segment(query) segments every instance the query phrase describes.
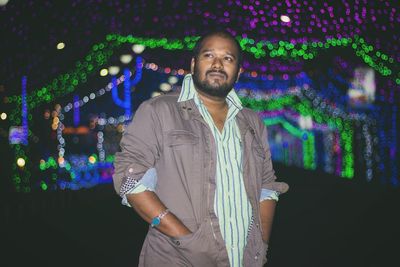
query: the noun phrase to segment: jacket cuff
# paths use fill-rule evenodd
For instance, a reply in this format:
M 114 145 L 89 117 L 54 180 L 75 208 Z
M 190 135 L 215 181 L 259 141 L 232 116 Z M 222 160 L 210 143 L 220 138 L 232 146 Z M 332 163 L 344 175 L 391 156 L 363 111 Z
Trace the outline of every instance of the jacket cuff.
M 125 181 L 122 185 L 120 191 L 120 195 L 122 198 L 122 204 L 126 205 L 130 207 L 129 203 L 127 202 L 126 195 L 129 194 L 141 193 L 147 190 L 150 191 L 155 191 L 155 189 L 157 181 L 157 174 L 155 168 L 151 168 L 146 171 L 146 172 L 142 177 L 140 180 L 134 179 L 131 177 L 126 177 Z
M 263 187 L 261 191 L 260 202 L 266 200 L 273 200 L 278 201 L 279 199 L 279 192 L 277 191 L 272 190 L 264 188 Z
M 127 195 L 130 194 L 135 194 L 143 192 L 147 190 L 150 191 L 154 191 L 144 185 L 139 181 L 136 187 L 135 187 L 131 189 L 122 196 L 122 201 L 120 202 L 124 205 L 129 206 L 127 207 L 132 207 L 127 200 Z

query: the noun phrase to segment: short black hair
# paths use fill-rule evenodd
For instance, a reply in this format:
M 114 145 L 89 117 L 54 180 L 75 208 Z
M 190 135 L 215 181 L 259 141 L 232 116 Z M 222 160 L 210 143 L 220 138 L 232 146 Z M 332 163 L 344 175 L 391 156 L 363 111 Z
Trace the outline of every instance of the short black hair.
M 238 53 L 238 64 L 239 68 L 242 65 L 243 57 L 242 53 L 242 49 L 238 40 L 229 32 L 225 30 L 221 30 L 217 29 L 219 30 L 214 30 L 207 33 L 200 37 L 195 46 L 193 50 L 193 58 L 197 59 L 198 56 L 202 48 L 202 46 L 205 40 L 210 37 L 215 36 L 216 36 L 228 39 L 232 41 L 235 45 L 237 49 Z

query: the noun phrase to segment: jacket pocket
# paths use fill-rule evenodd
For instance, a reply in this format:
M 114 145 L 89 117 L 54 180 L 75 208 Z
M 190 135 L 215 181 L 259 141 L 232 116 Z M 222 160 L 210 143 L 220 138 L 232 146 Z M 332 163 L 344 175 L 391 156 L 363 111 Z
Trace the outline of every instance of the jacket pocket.
M 254 267 L 258 266 L 259 267 L 263 266 L 266 261 L 266 255 L 267 243 L 265 243 L 262 239 L 261 226 L 256 224 L 251 230 L 248 237 L 247 242 L 247 249 L 245 250 L 244 257 L 244 266 L 247 267 Z
M 199 230 L 198 230 L 193 233 L 188 234 L 180 237 L 172 237 L 170 238 L 172 242 L 173 245 L 178 248 L 185 248 L 190 247 L 191 243 L 196 241 L 197 240 L 199 235 L 200 235 Z
M 216 255 L 214 255 L 216 248 L 213 249 L 213 245 L 210 243 L 210 239 L 207 235 L 206 229 L 208 224 L 204 221 L 197 230 L 191 234 L 186 235 L 181 237 L 171 238 L 169 239 L 173 245 L 177 250 L 183 259 L 187 261 L 190 265 L 188 266 L 211 266 L 209 267 L 216 266 L 215 258 L 216 260 Z
M 177 247 L 178 248 L 184 248 L 190 245 L 191 242 L 195 242 L 199 237 L 201 235 L 202 235 L 203 224 L 198 225 L 194 219 L 188 219 L 182 218 L 181 220 L 184 225 L 189 229 L 190 229 L 191 233 L 183 236 L 177 237 L 170 237 L 171 242 L 172 241 L 173 245 Z
M 184 130 L 173 130 L 166 133 L 166 145 L 169 147 L 177 147 L 187 145 L 194 145 L 198 143 L 199 141 L 199 137 L 192 133 L 188 131 Z

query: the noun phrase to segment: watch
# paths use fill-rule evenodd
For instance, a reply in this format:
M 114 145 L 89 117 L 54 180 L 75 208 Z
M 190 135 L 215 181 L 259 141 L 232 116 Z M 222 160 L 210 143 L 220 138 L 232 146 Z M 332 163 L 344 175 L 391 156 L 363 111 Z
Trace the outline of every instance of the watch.
M 163 211 L 162 211 L 159 215 L 153 218 L 151 222 L 151 227 L 155 227 L 159 225 L 161 221 L 161 220 L 165 215 L 169 213 L 169 210 L 167 209 Z

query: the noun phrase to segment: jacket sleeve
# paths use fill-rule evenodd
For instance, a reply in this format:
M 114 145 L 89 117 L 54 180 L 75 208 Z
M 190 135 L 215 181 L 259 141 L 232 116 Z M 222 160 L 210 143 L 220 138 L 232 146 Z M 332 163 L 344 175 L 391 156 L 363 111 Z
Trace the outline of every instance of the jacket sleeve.
M 162 137 L 162 133 L 159 120 L 155 113 L 154 108 L 151 101 L 145 101 L 139 106 L 131 123 L 126 128 L 123 134 L 120 144 L 121 152 L 117 152 L 115 156 L 113 180 L 116 192 L 122 197 L 133 188 L 137 186 L 139 182 L 148 169 L 153 168 L 160 154 L 160 141 Z
M 268 136 L 267 129 L 261 119 L 257 115 L 257 120 L 261 139 L 260 141 L 263 147 L 265 157 L 263 166 L 262 181 L 262 189 L 266 189 L 275 191 L 280 194 L 287 192 L 289 188 L 288 184 L 283 182 L 277 182 L 274 169 L 272 164 L 271 153 L 268 141 Z

